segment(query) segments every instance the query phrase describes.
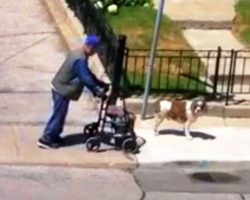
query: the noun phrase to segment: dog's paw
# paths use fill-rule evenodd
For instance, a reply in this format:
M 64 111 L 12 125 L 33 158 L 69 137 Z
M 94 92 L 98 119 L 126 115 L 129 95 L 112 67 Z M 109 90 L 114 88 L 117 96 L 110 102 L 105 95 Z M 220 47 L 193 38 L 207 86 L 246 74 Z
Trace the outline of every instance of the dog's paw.
M 155 136 L 159 136 L 159 132 L 156 130 L 154 130 L 154 134 Z
M 188 140 L 192 140 L 194 138 L 191 136 L 186 136 L 186 137 Z

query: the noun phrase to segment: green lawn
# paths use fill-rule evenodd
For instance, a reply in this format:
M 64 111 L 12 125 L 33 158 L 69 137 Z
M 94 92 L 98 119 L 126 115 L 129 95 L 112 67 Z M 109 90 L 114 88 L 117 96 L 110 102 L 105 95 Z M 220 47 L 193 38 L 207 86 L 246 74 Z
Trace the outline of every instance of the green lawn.
M 153 73 L 153 75 L 151 85 L 151 90 L 154 91 L 160 90 L 167 91 L 175 91 L 182 90 L 199 92 L 203 92 L 205 93 L 206 88 L 205 84 L 196 80 L 193 80 L 189 78 L 183 76 L 173 75 L 167 75 L 166 73 L 162 73 L 159 77 L 159 73 Z M 139 73 L 127 72 L 127 77 L 130 83 L 132 83 L 132 87 L 136 88 L 143 91 L 144 86 L 146 77 L 145 74 Z
M 248 46 L 250 47 L 250 0 L 240 0 L 235 4 L 236 17 L 234 21 L 234 32 L 238 38 L 242 41 Z
M 156 13 L 155 9 L 143 7 L 122 7 L 119 11 L 118 15 L 111 15 L 107 14 L 107 18 L 111 26 L 116 34 L 124 34 L 128 36 L 127 46 L 131 48 L 150 48 L 154 25 Z M 165 16 L 163 16 L 161 25 L 160 34 L 159 40 L 157 48 L 168 49 L 186 49 L 190 47 L 186 41 L 183 36 L 180 28 L 173 22 Z

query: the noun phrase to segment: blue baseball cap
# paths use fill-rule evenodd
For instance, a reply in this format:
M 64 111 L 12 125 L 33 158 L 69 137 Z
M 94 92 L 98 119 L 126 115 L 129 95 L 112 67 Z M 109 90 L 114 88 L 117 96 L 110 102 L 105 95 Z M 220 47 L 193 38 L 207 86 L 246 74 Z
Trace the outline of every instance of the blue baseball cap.
M 89 36 L 88 34 L 84 40 L 84 44 L 85 44 L 93 48 L 97 48 L 95 47 L 99 46 L 100 42 L 100 37 L 96 36 L 98 35 L 91 34 Z

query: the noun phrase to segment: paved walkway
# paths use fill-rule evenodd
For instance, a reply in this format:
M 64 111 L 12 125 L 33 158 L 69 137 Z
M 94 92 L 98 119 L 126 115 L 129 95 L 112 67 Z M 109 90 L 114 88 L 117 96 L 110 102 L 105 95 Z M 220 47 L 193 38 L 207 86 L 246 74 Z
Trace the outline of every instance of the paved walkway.
M 42 129 L 42 126 L 36 125 L 37 126 L 11 125 L 1 125 L 0 128 L 0 164 L 11 164 L 44 165 L 54 165 L 91 167 L 104 167 L 127 168 L 133 168 L 138 164 L 153 164 L 166 163 L 178 161 L 213 162 L 214 161 L 218 162 L 229 161 L 233 162 L 244 161 L 250 164 L 250 158 L 249 154 L 250 148 L 250 119 L 224 119 L 216 117 L 204 117 L 199 119 L 192 127 L 194 139 L 190 141 L 183 136 L 182 127 L 177 123 L 170 121 L 166 121 L 161 125 L 161 136 L 154 136 L 153 129 L 153 120 L 141 121 L 138 116 L 135 127 L 136 133 L 146 139 L 146 144 L 141 148 L 141 152 L 136 157 L 131 155 L 126 155 L 118 151 L 113 151 L 111 147 L 102 146 L 103 152 L 97 153 L 88 153 L 82 141 L 82 126 L 66 126 L 64 133 L 66 142 L 65 146 L 57 150 L 45 150 L 37 148 L 36 143 L 38 135 Z
M 116 151 L 111 151 L 107 150 L 106 152 L 98 153 L 88 153 L 82 141 L 83 140 L 82 133 L 82 126 L 67 126 L 65 129 L 65 135 L 66 145 L 64 147 L 57 150 L 47 150 L 41 149 L 36 146 L 36 142 L 39 134 L 43 128 L 40 126 L 5 126 L 1 125 L 0 128 L 0 152 L 1 150 L 0 159 L 0 164 L 35 165 L 62 166 L 75 166 L 93 168 L 130 168 L 135 166 L 135 161 L 133 157 L 129 158 L 120 152 Z
M 206 162 L 225 162 L 250 161 L 250 157 L 249 153 L 250 149 L 250 135 L 248 134 L 250 131 L 250 119 L 246 119 L 232 118 L 224 119 L 216 117 L 201 117 L 197 122 L 191 126 L 191 131 L 194 138 L 191 140 L 186 139 L 183 133 L 181 124 L 171 121 L 164 121 L 166 122 L 160 126 L 160 136 L 154 136 L 153 125 L 153 120 L 139 121 L 137 130 L 138 134 L 146 139 L 147 143 L 142 147 L 141 152 L 137 157 L 140 164 L 162 164 L 172 162 L 183 161 Z
M 215 22 L 232 20 L 234 17 L 235 12 L 233 8 L 233 6 L 235 2 L 235 0 L 209 0 L 205 1 L 201 0 L 165 0 L 164 12 L 168 15 L 174 20 L 181 21 L 213 21 Z M 155 1 L 156 7 L 158 1 L 156 0 Z

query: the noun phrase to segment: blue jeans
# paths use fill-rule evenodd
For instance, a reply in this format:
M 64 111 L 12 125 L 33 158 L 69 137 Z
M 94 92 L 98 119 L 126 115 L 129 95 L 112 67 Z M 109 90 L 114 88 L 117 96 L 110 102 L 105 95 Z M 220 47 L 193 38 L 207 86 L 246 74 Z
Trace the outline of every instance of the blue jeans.
M 63 130 L 64 125 L 66 116 L 68 112 L 68 108 L 70 99 L 66 98 L 62 96 L 57 92 L 53 90 L 52 91 L 53 106 L 53 110 L 52 114 L 49 119 L 45 128 L 42 138 L 50 142 L 56 141 L 55 140 L 59 137 Z

